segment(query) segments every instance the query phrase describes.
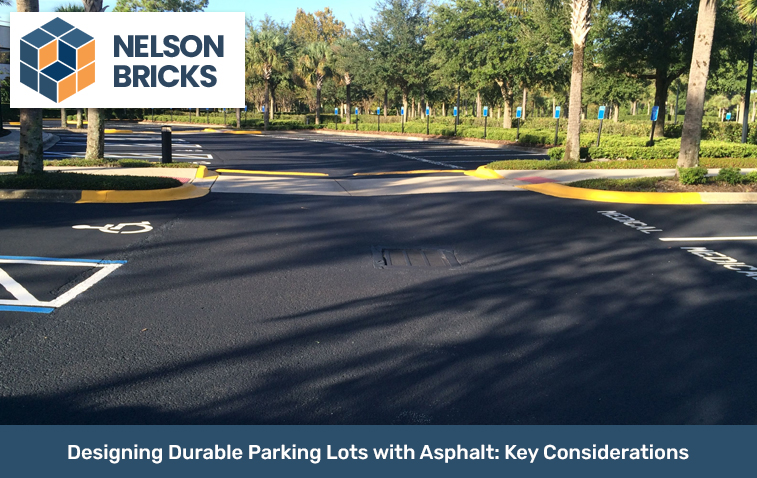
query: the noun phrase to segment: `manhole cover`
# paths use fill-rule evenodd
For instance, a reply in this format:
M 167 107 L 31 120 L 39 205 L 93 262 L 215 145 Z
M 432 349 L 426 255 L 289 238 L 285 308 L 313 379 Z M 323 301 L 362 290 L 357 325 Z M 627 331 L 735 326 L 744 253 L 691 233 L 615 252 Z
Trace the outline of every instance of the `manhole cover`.
M 457 268 L 461 266 L 456 257 L 452 248 L 444 247 L 373 247 L 373 261 L 374 267 L 379 269 L 392 268 Z

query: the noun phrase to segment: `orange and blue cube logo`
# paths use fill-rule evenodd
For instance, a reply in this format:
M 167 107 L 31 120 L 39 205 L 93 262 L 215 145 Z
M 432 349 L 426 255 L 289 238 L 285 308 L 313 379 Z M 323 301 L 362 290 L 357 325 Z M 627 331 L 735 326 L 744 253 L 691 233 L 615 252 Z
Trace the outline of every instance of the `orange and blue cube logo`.
M 64 21 L 58 17 L 21 38 L 20 55 L 20 82 L 58 104 L 72 95 L 95 83 L 95 41 L 93 37 Z

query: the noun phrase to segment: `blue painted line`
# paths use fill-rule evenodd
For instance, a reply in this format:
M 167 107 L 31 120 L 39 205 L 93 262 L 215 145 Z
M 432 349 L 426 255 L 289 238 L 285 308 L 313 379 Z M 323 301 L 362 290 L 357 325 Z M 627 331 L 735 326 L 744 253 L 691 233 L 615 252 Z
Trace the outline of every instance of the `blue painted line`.
M 48 314 L 52 313 L 55 309 L 54 308 L 36 307 L 11 306 L 10 306 L 0 305 L 0 311 L 17 312 L 22 312 L 37 313 Z
M 101 264 L 126 264 L 128 261 L 112 261 L 89 259 L 78 259 L 56 258 L 35 257 L 29 256 L 0 256 L 0 259 L 7 260 L 25 260 L 44 261 L 71 262 L 79 262 Z

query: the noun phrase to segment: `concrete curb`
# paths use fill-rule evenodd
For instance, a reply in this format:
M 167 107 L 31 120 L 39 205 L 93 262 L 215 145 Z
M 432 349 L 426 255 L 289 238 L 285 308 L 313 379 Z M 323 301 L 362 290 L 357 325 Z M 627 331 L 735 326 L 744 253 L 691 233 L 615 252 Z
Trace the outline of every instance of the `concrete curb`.
M 10 143 L 10 147 L 13 152 L 0 154 L 0 160 L 10 160 L 17 161 L 19 158 L 18 147 L 19 140 L 18 137 L 20 134 L 17 130 L 7 136 L 12 136 Z M 60 139 L 57 135 L 43 132 L 43 150 L 48 150 L 57 143 Z
M 555 197 L 588 201 L 633 204 L 662 205 L 677 205 L 753 204 L 757 204 L 757 193 L 751 192 L 744 193 L 686 192 L 659 193 L 655 192 L 627 192 L 598 190 L 572 187 L 553 183 L 539 184 L 519 186 L 519 188 Z
M 41 202 L 74 203 L 82 204 L 87 203 L 109 203 L 113 204 L 134 203 L 162 202 L 183 200 L 203 197 L 210 193 L 209 189 L 196 186 L 192 184 L 186 184 L 179 187 L 166 189 L 150 190 L 119 191 L 111 190 L 21 190 L 0 190 L 0 200 L 24 202 Z

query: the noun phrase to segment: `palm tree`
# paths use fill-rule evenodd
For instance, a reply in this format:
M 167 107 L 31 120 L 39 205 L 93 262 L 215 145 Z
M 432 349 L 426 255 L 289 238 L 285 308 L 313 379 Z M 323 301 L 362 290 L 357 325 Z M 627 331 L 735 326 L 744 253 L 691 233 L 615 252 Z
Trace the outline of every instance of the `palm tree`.
M 347 109 L 346 124 L 351 124 L 352 105 L 351 100 L 351 87 L 353 79 L 352 68 L 352 63 L 357 45 L 353 39 L 344 37 L 337 40 L 332 46 L 334 50 L 335 60 L 335 70 L 337 74 L 341 79 L 341 83 L 345 85 L 346 89 L 346 105 Z
M 71 3 L 70 4 L 58 6 L 55 10 L 57 12 L 85 12 L 84 6 Z M 65 108 L 61 108 L 61 115 L 60 124 L 61 128 L 67 128 L 67 116 Z
M 686 107 L 686 113 L 682 130 L 681 147 L 677 164 L 678 168 L 689 168 L 698 166 L 704 108 L 705 93 L 709 72 L 711 52 L 717 9 L 717 0 L 700 0 L 692 59 L 690 68 Z
M 569 112 L 567 138 L 564 159 L 576 161 L 580 159 L 580 114 L 582 107 L 582 91 L 584 71 L 584 52 L 586 45 L 586 41 L 591 25 L 590 17 L 593 0 L 544 0 L 550 7 L 554 8 L 564 3 L 570 6 L 571 15 L 570 30 L 573 44 L 572 70 L 569 103 Z M 503 6 L 515 15 L 524 15 L 535 0 L 502 0 Z
M 307 45 L 300 60 L 299 72 L 305 81 L 316 88 L 316 125 L 320 125 L 321 95 L 322 86 L 325 79 L 334 75 L 332 64 L 334 56 L 331 47 L 325 42 L 315 42 Z
M 269 106 L 271 82 L 272 75 L 278 71 L 286 71 L 291 65 L 292 46 L 285 36 L 279 32 L 271 30 L 264 30 L 260 31 L 251 31 L 247 47 L 247 72 L 260 76 L 265 84 L 264 104 Z M 270 107 L 264 113 L 264 129 L 268 130 Z
M 88 123 L 87 134 L 87 146 L 85 155 L 85 159 L 102 159 L 104 156 L 104 134 L 105 126 L 104 119 L 99 108 L 89 108 L 87 116 Z M 103 7 L 103 0 L 83 0 L 84 6 L 86 12 L 103 12 L 107 7 Z
M 43 130 L 42 109 L 38 108 L 22 108 L 20 111 L 20 128 L 18 174 L 37 174 L 42 173 L 44 167 L 43 156 Z M 17 0 L 17 12 L 39 12 L 39 0 Z

